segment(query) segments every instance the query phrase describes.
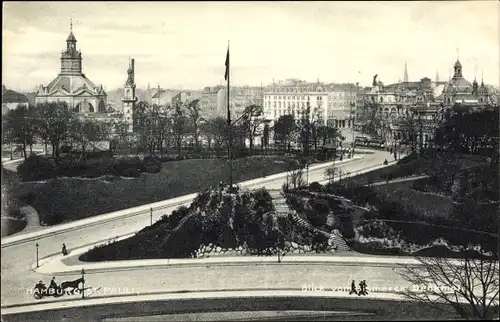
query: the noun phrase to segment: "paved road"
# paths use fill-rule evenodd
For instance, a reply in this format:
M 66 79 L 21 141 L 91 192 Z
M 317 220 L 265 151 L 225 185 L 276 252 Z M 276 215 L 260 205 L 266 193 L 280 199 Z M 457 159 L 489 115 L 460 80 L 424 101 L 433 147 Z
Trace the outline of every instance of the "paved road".
M 26 289 L 31 287 L 41 278 L 47 280 L 49 276 L 42 276 L 32 271 L 30 266 L 35 262 L 36 254 L 35 242 L 20 244 L 1 248 L 1 304 L 5 305 L 31 301 L 31 295 L 26 293 Z M 150 223 L 150 214 L 144 214 L 80 229 L 56 235 L 43 237 L 38 240 L 40 258 L 60 252 L 62 243 L 66 243 L 68 249 L 74 248 L 116 236 L 122 235 L 139 230 Z M 188 269 L 182 269 L 158 271 L 160 280 L 165 280 L 170 282 L 161 284 L 171 288 L 180 289 L 192 287 L 202 289 L 211 285 L 215 287 L 221 283 L 230 287 L 237 286 L 224 282 L 233 278 L 215 273 L 212 278 L 207 278 L 204 272 Z M 149 274 L 153 275 L 153 278 L 144 278 L 149 272 L 135 271 L 139 273 L 123 273 L 119 274 L 105 273 L 96 279 L 95 283 L 102 286 L 122 284 L 136 279 L 135 283 L 144 284 L 145 288 L 156 287 L 157 275 L 157 270 L 152 270 Z M 355 171 L 380 164 L 389 156 L 389 152 L 378 152 L 374 154 L 366 154 L 362 160 L 340 166 L 345 171 Z M 309 182 L 324 180 L 324 169 L 309 172 Z M 259 185 L 271 189 L 280 189 L 286 179 L 277 179 L 277 180 Z M 170 214 L 177 206 L 152 213 L 154 221 L 164 214 Z M 261 277 L 252 270 L 248 274 L 259 281 Z M 238 278 L 245 268 L 235 272 L 234 278 Z M 296 272 L 290 279 L 300 280 Z M 203 284 L 191 284 L 190 281 L 198 281 Z M 93 284 L 93 277 L 89 277 L 89 282 Z M 283 285 L 285 280 L 276 280 Z M 320 274 L 320 269 L 312 275 Z M 303 274 L 307 273 L 308 268 L 306 267 Z M 215 272 L 220 272 L 220 268 L 216 268 Z M 388 281 L 393 278 L 385 276 Z M 275 278 L 280 278 L 279 273 Z M 267 282 L 272 284 L 272 279 Z M 248 276 L 249 283 L 252 280 Z

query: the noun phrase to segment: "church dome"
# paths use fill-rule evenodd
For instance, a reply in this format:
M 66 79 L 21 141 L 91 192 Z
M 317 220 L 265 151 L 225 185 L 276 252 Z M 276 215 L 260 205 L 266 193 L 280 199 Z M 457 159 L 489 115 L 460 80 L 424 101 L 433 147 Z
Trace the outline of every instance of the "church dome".
M 473 89 L 473 85 L 463 77 L 462 72 L 462 65 L 458 59 L 454 66 L 454 71 L 455 69 L 454 75 L 450 81 L 446 84 L 443 90 L 446 93 L 472 93 Z
M 69 42 L 75 42 L 77 41 L 75 37 L 71 31 L 66 41 Z
M 472 84 L 464 78 L 462 77 L 454 77 L 446 84 L 443 90 L 444 92 L 449 93 L 471 93 L 473 88 Z

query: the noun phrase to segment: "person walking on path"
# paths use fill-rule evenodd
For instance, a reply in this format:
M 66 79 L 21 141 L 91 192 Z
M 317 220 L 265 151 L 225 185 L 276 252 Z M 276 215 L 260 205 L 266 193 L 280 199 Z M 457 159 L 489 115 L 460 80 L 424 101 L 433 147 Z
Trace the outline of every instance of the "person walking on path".
M 68 254 L 67 249 L 65 243 L 63 243 L 62 248 L 62 252 L 63 256 L 66 256 Z
M 356 289 L 355 280 L 352 280 L 351 287 L 351 291 L 350 289 L 349 295 L 356 294 L 358 294 Z

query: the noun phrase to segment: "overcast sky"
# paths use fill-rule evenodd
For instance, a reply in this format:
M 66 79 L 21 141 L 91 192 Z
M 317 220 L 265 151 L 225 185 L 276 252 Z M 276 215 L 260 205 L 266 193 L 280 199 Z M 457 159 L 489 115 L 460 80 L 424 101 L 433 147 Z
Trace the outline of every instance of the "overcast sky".
M 122 86 L 126 80 L 129 56 L 136 59 L 136 81 L 139 87 L 160 85 L 167 88 L 199 88 L 224 83 L 224 64 L 228 39 L 231 52 L 231 81 L 236 85 L 256 85 L 272 83 L 273 79 L 299 78 L 310 81 L 339 82 L 359 82 L 363 85 L 370 85 L 373 75 L 379 73 L 379 79 L 388 84 L 402 79 L 406 60 L 410 80 L 417 80 L 426 76 L 434 80 L 437 69 L 441 80 L 446 80 L 457 58 L 457 45 L 465 77 L 471 81 L 476 77 L 480 80 L 483 69 L 485 83 L 499 86 L 499 33 L 500 7 L 498 1 L 430 2 L 409 2 L 181 2 L 177 3 L 167 2 L 57 2 L 3 3 L 3 84 L 10 88 L 20 90 L 32 90 L 39 84 L 47 85 L 60 71 L 60 52 L 65 48 L 71 16 L 78 49 L 82 52 L 84 73 L 96 84 L 102 84 L 109 90 Z

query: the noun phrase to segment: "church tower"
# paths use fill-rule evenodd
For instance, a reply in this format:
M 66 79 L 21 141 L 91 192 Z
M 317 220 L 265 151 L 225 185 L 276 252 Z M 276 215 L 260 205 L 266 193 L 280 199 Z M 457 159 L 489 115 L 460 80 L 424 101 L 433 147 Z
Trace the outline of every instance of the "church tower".
M 405 62 L 404 78 L 404 82 L 407 83 L 408 83 L 409 80 L 408 79 L 407 63 Z
M 136 86 L 134 76 L 135 78 L 135 68 L 134 63 L 136 62 L 132 58 L 129 63 L 129 67 L 127 71 L 128 77 L 124 87 L 124 94 L 122 99 L 124 119 L 129 125 L 128 131 L 133 133 L 133 110 L 138 99 L 135 95 Z
M 66 41 L 67 45 L 66 50 L 62 52 L 61 57 L 61 70 L 60 75 L 82 75 L 82 60 L 81 53 L 76 50 L 76 43 L 77 41 L 72 31 L 72 19 L 70 22 L 70 33 Z

